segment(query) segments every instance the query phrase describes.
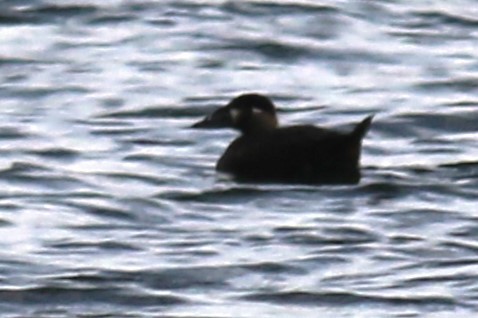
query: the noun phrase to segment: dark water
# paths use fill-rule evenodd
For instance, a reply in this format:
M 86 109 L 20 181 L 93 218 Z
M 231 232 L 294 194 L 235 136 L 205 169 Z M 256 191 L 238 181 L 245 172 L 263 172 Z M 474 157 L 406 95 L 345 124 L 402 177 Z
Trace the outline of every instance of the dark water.
M 478 2 L 468 1 L 99 1 L 35 1 L 3 0 L 0 4 L 0 310 L 2 317 L 366 317 L 475 317 L 478 306 Z M 237 94 L 252 91 L 266 93 L 278 104 L 283 124 L 308 123 L 329 126 L 345 126 L 375 112 L 376 119 L 363 147 L 363 180 L 358 186 L 319 186 L 245 185 L 217 179 L 213 164 L 236 133 L 227 131 L 193 131 L 185 127 Z

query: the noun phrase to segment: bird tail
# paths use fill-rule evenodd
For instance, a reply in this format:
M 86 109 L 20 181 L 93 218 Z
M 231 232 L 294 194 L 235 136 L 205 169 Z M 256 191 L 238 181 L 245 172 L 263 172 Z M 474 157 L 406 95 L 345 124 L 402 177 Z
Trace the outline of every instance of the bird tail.
M 374 116 L 372 115 L 367 117 L 355 127 L 351 135 L 360 140 L 365 136 L 369 129 L 373 118 Z

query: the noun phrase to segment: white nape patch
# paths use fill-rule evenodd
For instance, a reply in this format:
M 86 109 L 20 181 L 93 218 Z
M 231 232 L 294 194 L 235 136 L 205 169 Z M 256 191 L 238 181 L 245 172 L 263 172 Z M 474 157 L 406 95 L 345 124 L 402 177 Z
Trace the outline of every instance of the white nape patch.
M 238 118 L 240 114 L 240 110 L 233 108 L 231 108 L 230 111 L 230 115 L 232 119 L 233 122 L 237 122 Z
M 253 114 L 259 114 L 263 113 L 263 110 L 259 108 L 255 107 L 253 107 L 252 110 Z

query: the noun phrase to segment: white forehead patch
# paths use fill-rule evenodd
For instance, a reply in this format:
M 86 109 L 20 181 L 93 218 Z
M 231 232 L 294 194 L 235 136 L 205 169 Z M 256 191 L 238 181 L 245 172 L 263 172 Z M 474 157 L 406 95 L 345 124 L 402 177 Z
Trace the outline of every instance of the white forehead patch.
M 238 116 L 239 118 L 240 111 L 238 109 L 232 108 L 230 110 L 230 115 L 231 117 L 233 122 L 237 122 Z

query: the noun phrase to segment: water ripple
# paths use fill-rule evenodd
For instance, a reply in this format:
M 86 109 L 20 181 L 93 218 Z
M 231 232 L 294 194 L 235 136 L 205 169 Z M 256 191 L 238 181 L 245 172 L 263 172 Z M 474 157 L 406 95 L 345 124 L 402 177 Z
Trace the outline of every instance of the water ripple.
M 259 293 L 245 296 L 244 299 L 255 301 L 262 301 L 274 303 L 299 304 L 322 306 L 353 306 L 359 304 L 369 304 L 378 305 L 382 304 L 394 306 L 425 306 L 434 308 L 441 307 L 441 308 L 448 307 L 453 308 L 458 305 L 454 300 L 448 297 L 433 296 L 397 297 L 378 295 L 370 295 L 354 293 L 338 292 L 310 293 L 311 292 L 281 292 L 277 293 Z

